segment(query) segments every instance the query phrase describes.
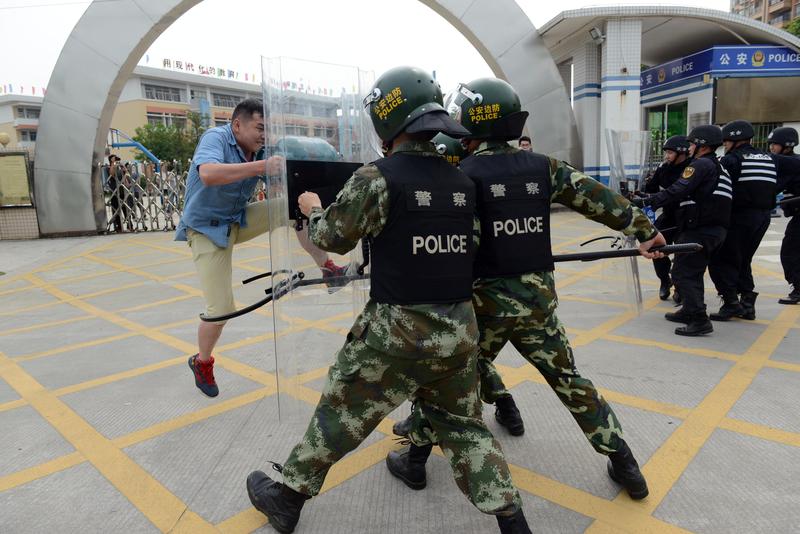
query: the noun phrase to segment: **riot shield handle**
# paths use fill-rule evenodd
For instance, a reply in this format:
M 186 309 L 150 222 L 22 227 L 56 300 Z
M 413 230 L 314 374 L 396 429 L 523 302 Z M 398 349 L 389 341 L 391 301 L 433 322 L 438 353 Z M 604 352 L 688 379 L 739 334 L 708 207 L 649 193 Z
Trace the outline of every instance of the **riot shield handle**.
M 358 266 L 356 271 L 358 275 L 364 275 L 365 269 L 369 265 L 370 261 L 370 240 L 372 239 L 365 236 L 362 240 L 362 250 L 363 262 Z

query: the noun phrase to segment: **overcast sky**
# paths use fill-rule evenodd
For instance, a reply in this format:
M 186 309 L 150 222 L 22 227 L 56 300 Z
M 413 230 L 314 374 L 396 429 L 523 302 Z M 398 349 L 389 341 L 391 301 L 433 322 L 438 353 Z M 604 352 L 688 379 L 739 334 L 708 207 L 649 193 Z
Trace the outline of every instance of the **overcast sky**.
M 443 19 L 416 0 L 280 0 L 205 0 L 186 14 L 157 39 L 147 54 L 150 66 L 161 66 L 164 58 L 233 69 L 241 72 L 260 73 L 260 56 L 288 56 L 332 63 L 355 65 L 378 74 L 394 65 L 409 64 L 436 71 L 445 91 L 455 83 L 491 74 L 484 61 L 466 40 Z M 63 43 L 90 2 L 73 0 L 0 0 L 0 33 L 3 51 L 0 55 L 0 85 L 26 86 L 22 94 L 30 94 L 32 85 L 38 88 L 46 85 Z M 549 2 L 538 0 L 517 0 L 538 28 L 563 10 L 599 5 L 642 4 L 644 2 L 568 0 Z M 707 0 L 701 7 L 728 11 L 729 0 Z M 652 1 L 645 4 L 698 6 L 696 1 Z

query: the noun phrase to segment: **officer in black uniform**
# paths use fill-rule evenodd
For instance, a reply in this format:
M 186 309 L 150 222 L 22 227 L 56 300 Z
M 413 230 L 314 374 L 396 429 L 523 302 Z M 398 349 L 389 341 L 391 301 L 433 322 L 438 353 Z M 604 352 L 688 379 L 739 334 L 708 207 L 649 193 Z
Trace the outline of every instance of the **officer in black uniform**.
M 778 190 L 784 192 L 784 200 L 789 200 L 800 197 L 800 155 L 794 153 L 794 147 L 798 145 L 798 132 L 794 128 L 786 127 L 778 127 L 768 135 L 769 148 L 775 160 L 778 178 Z M 787 225 L 780 252 L 780 256 L 785 278 L 792 288 L 788 296 L 779 300 L 779 304 L 800 304 L 800 217 L 795 217 L 800 211 L 800 203 L 796 203 L 782 206 L 783 214 L 792 218 Z
M 719 251 L 713 256 L 709 265 L 709 273 L 723 304 L 718 312 L 710 315 L 712 320 L 727 321 L 734 317 L 755 320 L 755 303 L 758 293 L 754 292 L 754 284 L 751 266 L 752 259 L 770 223 L 770 213 L 776 207 L 775 198 L 777 194 L 777 175 L 775 165 L 771 155 L 752 146 L 750 142 L 754 135 L 753 127 L 748 121 L 736 120 L 725 125 L 722 129 L 726 154 L 719 160 L 728 173 L 733 184 L 733 200 L 730 225 L 726 239 Z
M 712 255 L 724 241 L 730 217 L 732 197 L 731 180 L 726 176 L 714 152 L 723 142 L 721 128 L 711 125 L 695 127 L 688 136 L 690 145 L 689 154 L 693 159 L 673 185 L 652 196 L 633 201 L 638 205 L 649 205 L 654 209 L 666 206 L 674 206 L 678 233 L 675 244 L 700 243 L 704 250 L 694 253 L 675 256 L 672 268 L 672 279 L 682 298 L 682 309 L 665 315 L 666 320 L 687 324 L 676 329 L 675 334 L 686 336 L 697 336 L 713 332 L 713 327 L 706 312 L 703 277 Z
M 664 144 L 662 148 L 664 152 L 664 162 L 658 167 L 653 175 L 645 184 L 644 192 L 648 194 L 655 194 L 660 191 L 668 188 L 679 179 L 684 170 L 689 164 L 688 154 L 689 142 L 687 136 L 671 136 Z M 677 234 L 675 215 L 675 206 L 669 206 L 662 207 L 662 212 L 655 221 L 655 226 L 662 232 L 668 244 L 672 244 Z M 666 256 L 653 260 L 654 267 L 660 282 L 659 296 L 661 300 L 669 299 L 672 283 L 670 278 L 671 260 Z

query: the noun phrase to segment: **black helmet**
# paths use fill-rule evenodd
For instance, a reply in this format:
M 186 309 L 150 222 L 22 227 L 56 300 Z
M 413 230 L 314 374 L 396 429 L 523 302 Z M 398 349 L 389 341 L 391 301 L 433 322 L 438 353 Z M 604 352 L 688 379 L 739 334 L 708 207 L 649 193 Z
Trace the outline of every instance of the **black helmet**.
M 780 127 L 773 130 L 768 137 L 768 142 L 771 144 L 777 144 L 788 148 L 792 148 L 798 145 L 798 133 L 796 129 L 789 127 Z
M 432 141 L 435 146 L 438 153 L 446 158 L 449 163 L 455 166 L 458 166 L 461 160 L 467 156 L 467 152 L 461 144 L 460 141 L 445 134 L 440 133 L 433 138 Z
M 431 74 L 414 67 L 397 67 L 388 71 L 378 78 L 369 94 L 363 100 L 364 106 L 369 107 L 370 117 L 376 132 L 383 141 L 390 141 L 403 131 L 411 133 L 431 132 L 432 134 L 443 132 L 455 137 L 461 137 L 469 133 L 455 121 L 449 117 L 443 106 L 443 99 L 440 87 Z
M 722 127 L 723 141 L 735 141 L 748 140 L 753 138 L 755 134 L 752 124 L 744 120 L 735 120 L 730 122 Z
M 460 84 L 456 90 L 448 96 L 446 107 L 451 116 L 469 131 L 471 139 L 487 139 L 508 140 L 520 138 L 529 113 L 522 110 L 519 96 L 511 85 L 504 81 L 496 78 L 481 78 L 465 84 Z
M 662 146 L 662 150 L 670 150 L 680 154 L 688 153 L 689 147 L 689 139 L 685 136 L 678 135 L 669 137 Z
M 715 149 L 721 145 L 722 145 L 723 139 L 722 131 L 718 126 L 712 125 L 702 125 L 692 129 L 688 136 L 688 141 L 699 146 L 707 146 Z

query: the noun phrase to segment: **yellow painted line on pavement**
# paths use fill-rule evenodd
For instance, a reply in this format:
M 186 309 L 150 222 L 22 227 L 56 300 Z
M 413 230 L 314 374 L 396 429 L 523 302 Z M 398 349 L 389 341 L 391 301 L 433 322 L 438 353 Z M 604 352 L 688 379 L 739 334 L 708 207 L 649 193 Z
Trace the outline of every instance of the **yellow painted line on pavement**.
M 61 298 L 55 301 L 31 306 L 13 310 L 0 312 L 0 316 L 15 315 L 23 313 L 57 306 L 63 304 L 70 304 L 76 301 L 85 299 L 89 299 L 114 293 L 127 289 L 139 287 L 145 284 L 145 282 L 136 282 L 112 288 L 110 288 L 79 296 L 69 295 L 68 298 Z M 36 279 L 45 284 L 52 284 L 38 278 Z M 25 275 L 26 278 L 34 276 L 31 272 Z
M 800 308 L 783 310 L 776 319 L 761 335 L 683 422 L 667 439 L 642 468 L 650 489 L 650 495 L 643 503 L 649 513 L 653 513 L 715 430 L 722 422 L 729 411 L 747 389 L 760 370 L 767 362 L 771 354 L 800 315 Z
M 95 318 L 89 314 L 84 316 L 74 317 L 73 318 L 54 321 L 44 323 L 34 324 L 29 326 L 0 331 L 0 336 L 4 336 L 21 333 L 28 332 L 51 327 L 75 323 Z
M 120 450 L 69 407 L 25 372 L 17 363 L 0 353 L 0 375 L 52 426 L 146 517 L 160 530 L 169 531 L 184 514 L 188 516 L 196 532 L 214 532 L 214 527 L 192 512 L 185 513 L 187 509 L 186 505 Z
M 719 428 L 762 439 L 770 441 L 800 448 L 800 433 L 796 433 L 736 419 L 725 417 L 720 424 Z
M 76 384 L 67 386 L 54 390 L 53 394 L 59 397 L 105 385 L 126 379 L 133 378 L 181 364 L 186 365 L 187 359 L 190 353 L 159 362 L 126 371 L 116 373 Z
M 579 302 L 607 306 L 616 307 L 627 309 L 631 306 L 627 303 L 615 301 L 607 301 L 574 295 L 559 295 L 558 300 L 560 301 L 575 302 Z
M 0 477 L 0 493 L 56 473 L 83 463 L 87 459 L 79 452 L 73 452 L 28 468 Z
M 688 347 L 646 339 L 634 338 L 626 336 L 610 334 L 602 335 L 602 339 L 610 341 L 632 345 L 648 347 L 649 348 L 654 347 L 673 352 L 693 355 L 728 361 L 738 361 L 741 356 L 725 352 L 706 349 Z
M 7 290 L 0 292 L 0 297 L 27 291 L 34 289 L 35 289 L 35 286 L 31 285 L 26 286 L 22 287 Z
M 765 368 L 766 367 L 783 370 L 793 372 L 800 372 L 800 365 L 791 363 L 778 361 L 774 360 L 771 360 L 765 364 Z
M 158 307 L 183 301 L 193 298 L 195 298 L 195 295 L 187 294 L 149 303 L 147 303 L 131 307 L 118 310 L 119 313 L 126 313 L 144 310 L 155 307 Z
M 121 334 L 73 344 L 69 345 L 63 345 L 57 348 L 30 354 L 22 355 L 13 357 L 13 361 L 22 362 L 29 361 L 85 348 L 101 345 L 112 342 L 127 339 L 138 335 L 134 332 L 126 332 Z
M 614 317 L 576 337 L 572 342 L 573 347 L 579 347 L 590 343 L 608 334 L 631 320 L 636 318 L 640 314 L 633 310 Z M 643 310 L 648 310 L 656 306 L 661 301 L 657 296 L 643 302 Z
M 7 402 L 0 404 L 0 412 L 12 410 L 21 407 L 25 406 L 29 403 L 23 399 L 18 399 L 16 400 Z
M 518 466 L 510 465 L 514 484 L 520 489 L 591 518 L 613 528 L 613 532 L 623 532 L 639 534 L 646 533 L 684 533 L 689 532 L 651 516 L 643 504 L 648 501 L 635 502 L 630 500 L 624 492 L 615 501 L 609 501 Z

